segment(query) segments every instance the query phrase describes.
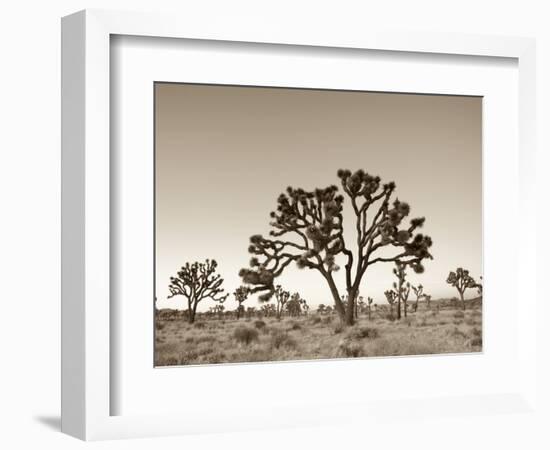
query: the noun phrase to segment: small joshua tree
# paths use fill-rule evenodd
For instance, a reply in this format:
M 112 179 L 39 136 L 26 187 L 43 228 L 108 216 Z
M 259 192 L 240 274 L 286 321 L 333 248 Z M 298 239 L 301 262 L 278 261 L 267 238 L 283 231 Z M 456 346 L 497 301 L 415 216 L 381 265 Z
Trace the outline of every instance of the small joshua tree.
M 308 312 L 310 308 L 306 300 L 302 298 L 301 300 L 300 298 L 301 307 L 303 311 L 306 316 L 308 315 Z
M 427 297 L 423 292 L 423 286 L 424 285 L 420 284 L 416 287 L 411 285 L 411 287 L 416 297 L 416 300 L 414 306 L 414 312 L 417 312 L 419 300 L 423 297 Z
M 322 315 L 323 314 L 326 312 L 326 306 L 323 304 L 319 304 L 317 310 L 318 313 Z
M 397 295 L 397 319 L 400 320 L 401 318 L 401 303 L 403 303 L 404 313 L 405 317 L 407 317 L 407 303 L 410 292 L 411 286 L 409 282 L 406 282 L 406 265 L 398 262 L 396 262 L 396 266 L 393 270 L 394 276 L 395 274 L 399 281 L 393 283 L 394 289 Z
M 197 307 L 200 302 L 208 298 L 216 302 L 223 303 L 229 294 L 224 294 L 224 289 L 222 288 L 223 280 L 220 275 L 216 273 L 217 261 L 208 259 L 203 263 L 195 262 L 191 264 L 187 263 L 178 271 L 176 277 L 170 277 L 170 282 L 169 287 L 170 293 L 169 298 L 180 295 L 187 299 L 188 307 L 188 319 L 189 323 L 193 323 L 195 319 Z
M 426 302 L 427 308 L 431 308 L 431 297 L 432 299 L 431 295 L 424 295 L 425 300 Z
M 297 292 L 293 294 L 292 295 L 286 304 L 286 309 L 289 315 L 293 317 L 298 316 L 301 314 L 302 310 L 302 300 L 299 294 Z
M 275 305 L 271 304 L 273 303 L 270 303 L 262 305 L 261 309 L 261 313 L 262 311 L 264 317 L 270 317 L 276 314 Z
M 238 303 L 238 306 L 236 310 L 237 314 L 237 319 L 238 321 L 240 317 L 244 310 L 243 302 L 248 298 L 249 292 L 250 292 L 248 287 L 244 286 L 240 286 L 235 290 L 233 294 L 235 299 Z
M 431 238 L 415 231 L 424 225 L 425 218 L 414 218 L 406 225 L 406 220 L 410 213 L 410 205 L 394 197 L 396 187 L 394 182 L 382 183 L 380 177 L 371 175 L 361 169 L 354 172 L 340 169 L 337 173 L 341 190 L 335 185 L 309 191 L 299 188 L 290 187 L 278 197 L 276 210 L 270 213 L 271 224 L 270 238 L 254 234 L 250 239 L 249 252 L 253 255 L 247 268 L 241 269 L 240 274 L 245 284 L 251 284 L 253 293 L 264 292 L 258 299 L 266 302 L 275 292 L 275 281 L 293 262 L 298 268 L 318 271 L 326 283 L 334 302 L 334 307 L 344 325 L 354 325 L 355 306 L 361 282 L 369 267 L 378 263 L 399 262 L 410 266 L 415 272 L 420 273 L 424 270 L 423 261 L 432 257 L 429 251 L 432 244 Z M 344 202 L 347 198 L 353 210 L 355 237 L 351 242 L 346 242 L 344 236 Z M 335 260 L 341 256 L 344 262 L 346 298 L 343 302 L 333 274 L 341 268 Z
M 277 304 L 276 305 L 276 315 L 277 319 L 281 319 L 281 315 L 284 310 L 286 304 L 290 298 L 290 292 L 285 290 L 279 285 L 277 285 L 274 292 Z
M 368 305 L 367 307 L 368 313 L 368 319 L 371 320 L 371 306 L 373 302 L 373 298 L 369 297 L 368 297 L 367 301 Z
M 393 306 L 397 297 L 398 297 L 397 293 L 393 290 L 388 290 L 384 292 L 384 294 L 390 306 L 390 315 L 393 320 L 394 315 L 393 312 Z
M 359 317 L 359 313 L 364 313 L 364 312 L 366 309 L 366 305 L 363 296 L 359 296 L 356 305 L 356 319 Z
M 475 282 L 474 278 L 470 276 L 469 271 L 460 267 L 455 272 L 451 271 L 448 276 L 446 282 L 451 285 L 455 287 L 459 293 L 460 298 L 462 303 L 463 311 L 466 307 L 464 296 L 466 289 L 471 288 L 478 288 L 478 284 Z

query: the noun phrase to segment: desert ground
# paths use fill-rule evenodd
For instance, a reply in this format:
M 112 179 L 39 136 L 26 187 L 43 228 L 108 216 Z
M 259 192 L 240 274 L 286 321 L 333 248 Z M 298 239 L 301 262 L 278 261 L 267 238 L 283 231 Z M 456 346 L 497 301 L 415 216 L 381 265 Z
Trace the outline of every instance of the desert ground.
M 350 358 L 481 352 L 482 348 L 482 308 L 480 299 L 466 301 L 466 311 L 457 301 L 443 300 L 432 301 L 429 307 L 421 301 L 416 312 L 410 310 L 406 316 L 398 320 L 391 316 L 387 305 L 372 307 L 370 320 L 367 313 L 360 314 L 355 325 L 348 327 L 342 326 L 337 315 L 312 312 L 295 317 L 264 317 L 257 313 L 246 315 L 237 320 L 234 314 L 227 312 L 221 315 L 199 315 L 193 324 L 188 323 L 182 314 L 157 314 L 155 326 L 155 366 L 178 366 L 208 364 Z

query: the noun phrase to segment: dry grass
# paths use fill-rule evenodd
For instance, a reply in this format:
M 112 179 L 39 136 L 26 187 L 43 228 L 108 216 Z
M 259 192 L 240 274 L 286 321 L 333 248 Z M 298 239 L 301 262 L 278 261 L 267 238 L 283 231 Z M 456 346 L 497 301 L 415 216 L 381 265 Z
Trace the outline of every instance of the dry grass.
M 455 308 L 442 308 L 435 315 L 433 309 L 421 309 L 400 320 L 391 320 L 384 311 L 372 315 L 371 320 L 362 316 L 354 327 L 343 327 L 336 316 L 319 316 L 315 314 L 279 320 L 268 318 L 260 320 L 213 319 L 207 320 L 200 318 L 193 326 L 181 320 L 169 321 L 159 321 L 156 325 L 156 355 L 155 362 L 157 366 L 294 360 L 391 356 L 473 352 L 482 351 L 482 317 L 480 308 L 459 311 Z

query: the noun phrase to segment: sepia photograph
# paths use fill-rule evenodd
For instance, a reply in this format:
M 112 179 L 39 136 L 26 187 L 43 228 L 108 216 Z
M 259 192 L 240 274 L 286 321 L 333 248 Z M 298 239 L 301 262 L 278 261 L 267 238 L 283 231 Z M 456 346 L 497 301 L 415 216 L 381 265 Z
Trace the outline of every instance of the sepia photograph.
M 156 82 L 154 86 L 155 110 L 155 226 L 154 367 L 471 353 L 483 350 L 482 195 L 482 97 L 319 89 Z

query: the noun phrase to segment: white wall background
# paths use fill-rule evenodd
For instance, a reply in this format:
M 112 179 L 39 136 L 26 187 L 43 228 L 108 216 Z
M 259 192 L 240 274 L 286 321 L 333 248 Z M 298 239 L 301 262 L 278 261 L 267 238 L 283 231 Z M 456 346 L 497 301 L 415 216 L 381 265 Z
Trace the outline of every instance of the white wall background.
M 0 448 L 82 448 L 85 444 L 59 433 L 60 285 L 59 281 L 60 125 L 60 17 L 85 7 L 120 9 L 177 11 L 203 18 L 213 14 L 232 20 L 235 16 L 266 17 L 284 27 L 286 23 L 325 25 L 328 29 L 344 22 L 356 28 L 385 25 L 389 28 L 432 31 L 449 31 L 538 37 L 538 113 L 540 234 L 548 228 L 549 184 L 546 172 L 550 161 L 550 35 L 548 2 L 529 0 L 496 0 L 336 1 L 211 1 L 125 0 L 51 1 L 11 0 L 0 7 L 0 187 L 2 207 L 0 218 L 0 298 L 3 308 L 0 314 L 1 369 L 0 376 Z M 362 429 L 330 428 L 274 432 L 171 438 L 156 440 L 105 442 L 90 444 L 97 448 L 239 448 L 319 448 L 368 447 L 373 434 L 387 437 L 386 448 L 424 448 L 438 442 L 447 449 L 482 448 L 548 448 L 548 439 L 542 432 L 547 423 L 511 416 L 445 419 L 427 426 L 410 419 L 383 429 L 369 429 L 367 422 Z M 543 276 L 543 254 L 549 252 L 547 238 L 539 253 L 539 273 Z M 479 433 L 498 422 L 500 432 L 489 435 Z M 541 369 L 548 380 L 548 358 L 541 359 Z M 543 382 L 541 394 L 549 406 L 548 389 Z M 542 316 L 549 308 L 542 302 L 537 315 Z M 550 343 L 548 331 L 541 329 L 541 338 Z

